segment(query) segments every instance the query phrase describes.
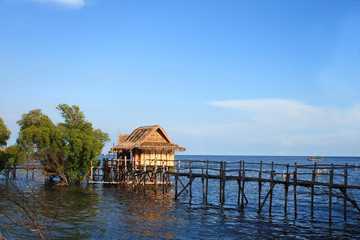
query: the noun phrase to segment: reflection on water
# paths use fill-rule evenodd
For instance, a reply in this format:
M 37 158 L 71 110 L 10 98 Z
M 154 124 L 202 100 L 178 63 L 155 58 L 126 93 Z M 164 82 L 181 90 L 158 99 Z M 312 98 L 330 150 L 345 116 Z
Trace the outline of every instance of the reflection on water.
M 356 218 L 346 224 L 337 224 L 330 226 L 318 216 L 320 220 L 309 221 L 300 217 L 295 221 L 292 216 L 283 215 L 282 209 L 273 208 L 273 212 L 271 216 L 265 212 L 256 214 L 256 202 L 242 210 L 236 205 L 227 204 L 223 207 L 214 205 L 210 206 L 184 203 L 173 200 L 173 193 L 163 194 L 160 190 L 156 195 L 152 188 L 136 192 L 128 188 L 117 186 L 90 185 L 86 186 L 73 186 L 69 188 L 54 188 L 49 185 L 40 185 L 36 190 L 41 200 L 52 213 L 57 214 L 53 235 L 54 239 L 118 239 L 122 238 L 149 239 L 188 239 L 193 238 L 200 239 L 239 238 L 243 239 L 300 238 L 352 238 L 360 236 L 358 225 L 360 221 Z M 1 234 L 8 239 L 36 239 L 37 235 L 15 227 L 0 226 Z M 4 182 L 0 182 L 1 194 L 9 194 L 13 190 Z M 324 213 L 318 209 L 319 214 Z
M 202 205 L 202 188 L 201 181 L 193 181 L 193 201 L 189 204 L 189 194 L 185 194 L 175 201 L 173 190 L 166 194 L 159 190 L 156 194 L 153 185 L 135 192 L 129 188 L 118 186 L 94 185 L 72 186 L 68 188 L 55 188 L 48 184 L 38 183 L 33 185 L 36 195 L 46 207 L 51 214 L 57 214 L 53 235 L 54 239 L 275 239 L 315 239 L 326 238 L 335 239 L 360 238 L 360 213 L 348 204 L 348 221 L 344 223 L 342 212 L 342 199 L 333 199 L 333 212 L 334 224 L 328 225 L 328 198 L 323 196 L 315 196 L 316 206 L 314 219 L 310 219 L 310 198 L 308 194 L 309 189 L 299 189 L 301 193 L 298 197 L 298 219 L 294 219 L 293 204 L 291 200 L 292 190 L 289 190 L 288 214 L 284 213 L 283 207 L 284 199 L 284 188 L 280 186 L 275 186 L 272 213 L 268 214 L 268 201 L 264 206 L 264 210 L 258 215 L 257 210 L 258 203 L 257 194 L 247 194 L 249 202 L 242 210 L 237 204 L 237 185 L 235 181 L 226 183 L 226 202 L 224 206 L 219 206 L 219 181 L 209 181 L 209 199 L 210 205 Z M 1 225 L 7 221 L 0 219 L 0 229 L 2 235 L 8 239 L 37 239 L 37 235 L 17 227 L 10 227 Z M 5 181 L 0 178 L 0 207 L 12 209 L 3 198 L 15 191 Z M 360 180 L 360 172 L 353 172 L 349 180 L 354 182 Z M 253 189 L 256 193 L 258 184 L 250 183 L 246 185 L 247 192 Z M 285 162 L 284 159 L 269 158 L 269 161 Z M 30 184 L 25 179 L 16 181 L 26 184 Z M 265 196 L 267 184 L 263 189 Z M 352 161 L 359 161 L 358 157 Z
M 172 215 L 175 202 L 170 195 L 159 193 L 157 195 L 151 187 L 136 193 L 129 188 L 108 186 L 103 189 L 104 196 L 106 194 L 108 198 L 106 202 L 113 206 L 113 209 L 108 209 L 109 211 L 113 211 L 116 216 L 121 216 L 121 219 L 114 219 L 117 223 L 109 223 L 121 228 L 126 228 L 127 235 L 132 235 L 140 237 L 152 238 L 156 237 L 167 238 L 172 238 L 176 235 L 176 231 L 172 227 L 172 223 L 176 221 L 176 217 Z
M 153 189 L 150 188 L 140 192 L 135 192 L 128 188 L 117 186 L 72 186 L 68 188 L 55 188 L 50 185 L 42 185 L 37 185 L 34 190 L 38 198 L 56 218 L 53 235 L 54 239 L 94 239 L 128 237 L 146 238 L 151 239 L 156 238 L 173 239 L 177 234 L 176 229 L 173 229 L 173 223 L 177 221 L 175 216 L 172 215 L 175 203 L 173 199 L 170 195 L 159 193 L 155 194 Z M 16 239 L 19 238 L 31 238 L 38 236 L 25 231 L 14 226 L 8 227 L 0 226 L 2 236 Z M 11 194 L 13 190 L 10 185 L 5 182 L 0 182 L 1 196 Z M 2 206 L 7 205 L 7 201 L 0 197 Z M 6 223 L 3 218 L 1 223 Z M 12 214 L 15 214 L 15 208 Z

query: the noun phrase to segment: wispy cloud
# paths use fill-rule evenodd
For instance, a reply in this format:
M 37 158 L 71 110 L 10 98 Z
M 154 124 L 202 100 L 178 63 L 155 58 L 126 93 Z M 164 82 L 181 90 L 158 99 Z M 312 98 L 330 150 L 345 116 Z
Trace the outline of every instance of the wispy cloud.
M 234 100 L 210 102 L 211 105 L 242 111 L 246 116 L 259 125 L 278 125 L 284 128 L 289 127 L 293 129 L 325 128 L 342 125 L 350 125 L 354 124 L 360 120 L 360 106 L 359 104 L 347 109 L 341 109 L 331 106 L 313 106 L 298 101 L 285 99 L 256 99 L 252 100 Z
M 84 6 L 85 4 L 84 0 L 31 0 L 33 1 L 45 3 L 54 3 L 62 5 L 67 7 L 74 8 L 78 8 Z
M 218 101 L 210 102 L 210 104 L 218 107 L 232 109 L 241 113 L 237 119 L 233 119 L 233 123 L 227 126 L 223 125 L 218 126 L 214 125 L 206 129 L 210 132 L 215 133 L 223 139 L 230 139 L 234 142 L 237 142 L 239 146 L 246 145 L 261 145 L 261 147 L 268 147 L 274 150 L 278 148 L 290 147 L 299 153 L 303 153 L 309 151 L 319 150 L 325 153 L 333 153 L 336 148 L 339 153 L 344 149 L 342 154 L 347 154 L 346 150 L 346 145 L 352 145 L 360 141 L 360 104 L 355 104 L 351 107 L 343 109 L 333 106 L 314 106 L 297 101 L 288 99 L 253 99 L 251 100 L 238 100 Z

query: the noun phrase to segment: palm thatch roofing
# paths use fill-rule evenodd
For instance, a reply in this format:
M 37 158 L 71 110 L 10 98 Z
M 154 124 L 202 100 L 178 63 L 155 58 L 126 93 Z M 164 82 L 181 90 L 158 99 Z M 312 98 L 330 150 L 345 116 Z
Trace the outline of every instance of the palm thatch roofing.
M 6 150 L 4 148 L 0 147 L 0 152 L 4 152 Z
M 130 135 L 119 135 L 119 144 L 111 148 L 110 152 L 115 153 L 113 152 L 130 151 L 136 149 L 143 150 L 141 151 L 162 152 L 184 151 L 186 149 L 173 143 L 162 127 L 159 125 L 154 126 L 149 126 L 139 127 L 134 130 Z

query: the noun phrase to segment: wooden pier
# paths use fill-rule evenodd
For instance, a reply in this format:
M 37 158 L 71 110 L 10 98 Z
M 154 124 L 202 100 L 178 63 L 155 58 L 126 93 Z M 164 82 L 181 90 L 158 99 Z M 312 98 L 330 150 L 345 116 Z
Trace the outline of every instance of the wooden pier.
M 117 159 L 105 159 L 101 167 L 91 169 L 91 183 L 116 184 L 131 185 L 134 190 L 138 189 L 147 185 L 155 185 L 156 190 L 158 185 L 163 185 L 163 191 L 167 191 L 168 187 L 173 184 L 174 186 L 174 198 L 177 199 L 186 192 L 189 195 L 190 201 L 193 197 L 193 183 L 197 180 L 201 180 L 202 192 L 202 204 L 208 204 L 209 186 L 209 180 L 217 180 L 219 184 L 218 196 L 220 205 L 224 205 L 226 200 L 226 185 L 228 181 L 236 181 L 238 186 L 237 195 L 237 204 L 243 209 L 249 201 L 247 195 L 251 191 L 246 189 L 248 183 L 252 182 L 257 184 L 257 212 L 259 213 L 263 211 L 265 203 L 268 202 L 269 214 L 272 212 L 273 198 L 273 193 L 276 186 L 284 186 L 284 211 L 286 214 L 288 210 L 289 192 L 289 188 L 293 188 L 293 212 L 296 220 L 298 212 L 297 208 L 299 188 L 306 188 L 310 190 L 310 198 L 311 218 L 314 218 L 315 194 L 315 189 L 322 188 L 323 194 L 328 196 L 329 223 L 331 224 L 332 220 L 333 198 L 343 198 L 343 215 L 345 222 L 347 218 L 347 206 L 351 205 L 360 213 L 360 208 L 357 203 L 356 199 L 348 194 L 348 190 L 360 190 L 360 183 L 349 184 L 349 170 L 353 175 L 357 173 L 359 166 L 349 165 L 321 164 L 315 163 L 307 165 L 287 164 L 265 163 L 261 162 L 257 163 L 242 161 L 238 162 L 177 160 L 171 164 L 166 160 L 145 160 L 143 165 L 136 165 L 135 160 Z M 255 194 L 252 188 L 251 194 Z
M 150 185 L 154 186 L 155 192 L 160 187 L 165 194 L 171 187 L 174 191 L 174 198 L 187 197 L 191 203 L 193 196 L 193 184 L 197 184 L 196 199 L 202 199 L 202 204 L 213 204 L 208 201 L 210 193 L 213 200 L 218 197 L 218 203 L 223 206 L 226 202 L 226 186 L 235 181 L 236 197 L 235 203 L 242 209 L 252 200 L 256 199 L 257 213 L 263 212 L 266 205 L 271 216 L 272 211 L 275 187 L 277 191 L 276 200 L 283 199 L 283 211 L 287 215 L 289 202 L 293 200 L 292 211 L 296 220 L 298 213 L 298 205 L 303 203 L 304 197 L 299 198 L 299 193 L 304 193 L 303 189 L 307 189 L 309 198 L 305 198 L 309 205 L 311 218 L 315 216 L 316 197 L 319 193 L 326 197 L 321 199 L 323 204 L 323 200 L 327 200 L 329 222 L 331 225 L 334 205 L 339 203 L 340 198 L 342 203 L 344 221 L 347 221 L 347 209 L 350 205 L 360 213 L 360 207 L 357 202 L 360 195 L 360 182 L 355 180 L 360 173 L 358 165 L 349 165 L 315 163 L 306 165 L 290 164 L 284 164 L 257 162 L 259 163 L 242 161 L 236 162 L 214 161 L 143 159 L 140 164 L 134 159 L 104 159 L 99 167 L 91 167 L 88 183 L 113 184 L 131 186 L 135 191 Z M 39 163 L 28 162 L 20 166 L 13 166 L 6 169 L 5 173 L 6 179 L 16 178 L 17 169 L 25 172 L 27 179 L 31 173 L 33 178 L 35 171 L 42 171 L 43 167 Z M 230 191 L 235 191 L 233 183 Z M 283 192 L 283 196 L 278 196 L 279 192 Z M 214 182 L 219 187 L 214 188 Z M 234 196 L 229 200 L 234 201 Z M 283 190 L 277 189 L 282 186 Z M 289 197 L 290 193 L 294 194 Z
M 42 172 L 44 168 L 40 163 L 33 160 L 30 160 L 20 165 L 7 166 L 4 170 L 5 176 L 5 177 L 7 181 L 11 179 L 16 179 L 18 170 L 19 171 L 25 171 L 26 175 L 26 179 L 30 178 L 29 177 L 29 172 L 30 174 L 33 179 L 36 171 Z
M 135 159 L 130 160 L 125 158 L 126 159 L 104 159 L 101 167 L 91 167 L 89 183 L 116 184 L 132 185 L 133 189 L 137 189 L 142 186 L 149 185 L 164 185 L 164 191 L 165 189 L 165 185 L 169 186 L 171 185 L 170 180 L 171 174 L 175 167 L 170 165 L 175 161 L 154 159 L 152 160 L 144 160 L 142 165 L 139 165 Z

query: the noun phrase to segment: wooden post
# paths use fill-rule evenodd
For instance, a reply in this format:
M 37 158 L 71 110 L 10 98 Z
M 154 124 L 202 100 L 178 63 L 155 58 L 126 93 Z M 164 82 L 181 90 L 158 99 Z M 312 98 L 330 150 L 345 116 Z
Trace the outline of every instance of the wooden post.
M 9 181 L 10 173 L 10 166 L 7 166 L 6 171 L 5 175 L 6 173 L 6 181 Z
M 347 170 L 348 166 L 347 168 L 347 163 L 345 164 L 344 173 L 344 197 L 343 201 L 344 209 L 344 220 L 346 223 L 347 217 L 346 213 L 347 207 L 347 200 L 346 196 L 348 181 Z
M 312 177 L 311 192 L 311 218 L 313 218 L 314 208 L 314 188 L 315 184 L 316 170 L 317 166 L 316 168 L 316 163 L 314 163 L 314 168 L 312 172 Z
M 219 184 L 220 182 L 219 186 L 219 194 L 220 192 L 219 197 L 219 201 L 221 205 L 222 201 L 222 175 L 223 163 L 221 160 L 220 164 L 219 177 L 219 181 L 220 179 Z
M 147 162 L 145 161 L 147 161 L 145 157 L 144 159 L 143 174 L 143 186 L 145 187 L 146 181 L 147 167 Z M 145 190 L 145 188 L 143 189 Z
M 178 166 L 176 170 L 175 181 L 175 199 L 177 199 L 178 195 L 178 183 L 179 173 L 181 161 L 179 159 L 178 164 Z
M 166 169 L 167 161 L 165 166 L 165 162 L 163 159 L 163 167 L 162 171 L 163 181 L 162 179 L 163 185 L 163 191 L 165 194 L 165 189 L 167 189 L 167 183 L 165 186 L 166 176 Z
M 167 162 L 166 166 L 167 165 L 165 168 L 165 172 L 164 172 L 167 182 L 165 190 L 167 194 L 168 191 L 168 187 L 172 185 L 171 184 L 170 174 L 165 174 L 168 173 L 169 173 L 169 167 Z
M 245 190 L 245 172 L 246 174 L 245 169 L 245 161 L 242 161 L 242 188 L 241 203 L 241 208 L 244 208 L 244 204 Z
M 273 163 L 272 161 L 271 170 L 271 181 L 269 185 L 270 185 L 270 195 L 269 210 L 269 215 L 271 215 L 272 207 L 272 198 L 273 192 L 273 188 L 274 172 Z
M 15 164 L 14 163 L 12 173 L 13 179 L 16 179 L 16 175 L 17 165 Z
M 332 224 L 332 192 L 333 182 L 333 178 L 334 168 L 332 163 L 331 166 L 331 167 L 329 179 L 329 224 Z
M 221 203 L 222 205 L 225 204 L 225 192 L 226 176 L 226 162 L 224 162 L 223 165 L 223 174 L 222 189 L 222 203 Z
M 287 168 L 286 172 L 286 176 L 285 191 L 285 197 L 284 210 L 285 214 L 287 214 L 287 210 L 288 194 L 289 182 L 290 178 L 289 169 L 289 164 L 287 164 L 286 167 Z
M 135 159 L 133 156 L 131 160 L 132 160 L 132 172 L 135 172 Z
M 28 179 L 29 165 L 30 159 L 28 158 L 26 172 L 26 179 Z
M 294 189 L 294 214 L 296 220 L 297 218 L 297 197 L 296 193 L 297 195 L 296 191 L 297 179 L 297 165 L 295 162 L 295 171 L 293 173 Z
M 126 157 L 124 157 L 125 161 L 125 163 L 127 166 L 127 171 L 123 170 L 122 166 L 121 165 L 121 159 L 118 160 L 118 170 L 119 178 L 119 182 L 121 181 L 125 181 L 125 184 L 128 185 L 130 181 L 130 176 L 132 172 L 131 159 L 129 159 L 129 165 L 127 165 L 128 161 Z
M 190 192 L 190 203 L 192 199 L 192 161 L 191 159 L 189 163 L 190 171 L 189 175 L 190 179 L 190 184 L 189 188 Z
M 124 165 L 125 171 L 129 170 L 127 168 L 127 158 L 125 155 L 124 159 L 124 163 L 125 167 Z
M 103 182 L 107 182 L 108 180 L 108 173 L 107 175 L 108 167 L 108 159 L 106 158 L 104 158 L 102 164 L 102 169 L 103 179 L 102 177 L 103 181 Z
M 258 210 L 260 210 L 261 202 L 261 195 L 262 183 L 261 179 L 262 173 L 262 161 L 260 161 L 260 167 L 258 177 L 259 177 L 258 188 Z
M 204 179 L 205 181 L 204 176 L 204 162 L 202 159 L 201 164 L 201 179 L 202 183 L 203 197 L 203 205 L 205 202 L 205 184 Z
M 93 181 L 94 180 L 93 177 L 93 168 L 92 159 L 91 162 L 91 166 L 90 171 L 91 169 L 90 176 L 90 180 Z
M 208 200 L 207 202 L 208 196 L 208 174 L 209 166 L 209 162 L 207 159 L 206 172 L 206 189 L 205 200 L 205 204 L 208 204 Z
M 238 205 L 240 205 L 240 201 L 241 187 L 241 171 L 242 163 L 240 160 L 240 164 L 238 172 L 238 181 L 237 179 L 238 185 Z
M 33 159 L 33 165 L 32 178 L 34 178 L 35 168 L 35 159 Z
M 109 162 L 109 166 L 108 164 L 109 170 L 109 177 L 108 175 L 109 179 L 109 183 L 110 182 L 112 181 L 113 167 L 113 157 Z
M 152 174 L 154 174 L 153 178 L 154 176 L 155 186 L 155 194 L 157 191 L 157 179 L 158 181 L 157 176 L 157 169 L 158 171 L 157 164 L 157 158 L 155 158 L 155 162 L 154 173 Z M 164 194 L 164 191 L 163 192 Z

